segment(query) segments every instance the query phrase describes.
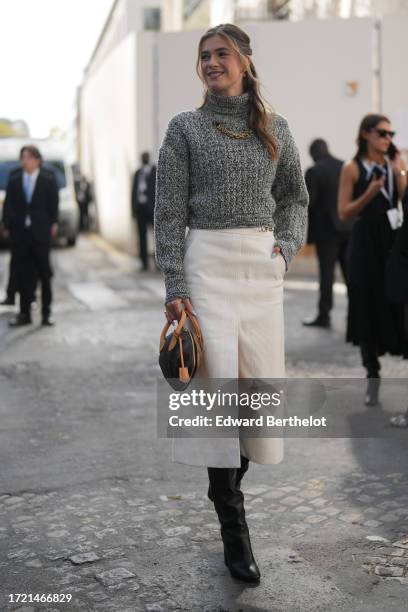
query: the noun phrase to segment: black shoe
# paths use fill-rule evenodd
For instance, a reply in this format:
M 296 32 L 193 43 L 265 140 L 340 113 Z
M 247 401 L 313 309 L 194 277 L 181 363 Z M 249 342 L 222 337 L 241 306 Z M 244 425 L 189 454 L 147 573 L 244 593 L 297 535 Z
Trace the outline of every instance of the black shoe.
M 247 471 L 249 466 L 249 461 L 245 456 L 241 455 L 241 467 L 237 469 L 236 481 L 236 485 L 239 490 L 240 490 L 240 486 L 242 478 Z M 214 500 L 211 488 L 211 484 L 210 482 L 208 489 L 207 495 L 210 501 L 214 502 Z
M 9 319 L 8 325 L 11 327 L 18 327 L 31 324 L 32 322 L 30 314 L 20 313 L 15 317 L 13 317 L 10 321 Z
M 15 304 L 15 298 L 10 296 L 7 296 L 0 304 L 1 305 L 10 306 L 14 306 Z
M 42 326 L 53 326 L 55 325 L 55 321 L 52 317 L 48 315 L 49 316 L 43 316 L 42 321 Z
M 320 315 L 319 315 L 312 319 L 306 319 L 302 320 L 302 325 L 309 327 L 315 327 L 326 328 L 326 329 L 331 327 L 330 317 L 324 317 Z
M 378 397 L 380 385 L 380 377 L 369 377 L 368 380 L 367 388 L 364 400 L 364 404 L 368 406 L 377 406 L 379 402 Z
M 406 413 L 406 414 L 397 415 L 390 418 L 390 425 L 400 428 L 408 428 L 408 409 Z
M 221 525 L 221 535 L 224 546 L 224 559 L 232 576 L 246 582 L 258 582 L 260 578 L 260 572 L 253 555 L 248 528 L 245 518 L 244 497 L 236 485 L 238 469 L 233 468 L 207 468 L 216 511 Z

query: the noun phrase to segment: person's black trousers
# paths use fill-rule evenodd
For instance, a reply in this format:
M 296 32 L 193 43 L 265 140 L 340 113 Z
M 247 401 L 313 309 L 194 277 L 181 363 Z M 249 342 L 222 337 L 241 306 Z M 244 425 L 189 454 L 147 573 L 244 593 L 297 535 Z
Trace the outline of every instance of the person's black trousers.
M 142 264 L 144 269 L 148 269 L 147 235 L 148 226 L 152 223 L 150 215 L 149 216 L 143 206 L 139 206 L 136 215 L 138 228 L 139 246 L 139 253 Z
M 16 297 L 16 295 L 19 291 L 18 284 L 18 275 L 16 261 L 15 250 L 12 245 L 10 253 L 9 278 L 6 292 L 7 294 L 7 298 L 14 301 Z
M 378 349 L 376 343 L 372 341 L 360 341 L 360 349 L 363 366 L 364 366 L 367 372 L 367 378 L 379 378 L 381 366 L 378 355 Z
M 346 285 L 347 283 L 347 252 L 349 239 L 346 237 L 330 242 L 316 242 L 316 249 L 319 265 L 320 294 L 318 305 L 318 313 L 321 318 L 328 319 L 333 305 L 333 288 L 335 268 L 336 262 L 339 262 Z
M 83 231 L 87 231 L 90 229 L 89 226 L 89 202 L 84 202 L 79 205 L 80 213 L 80 230 Z
M 26 231 L 25 239 L 15 243 L 15 249 L 17 273 L 18 282 L 20 290 L 20 313 L 30 315 L 30 308 L 33 297 L 33 287 L 36 277 L 40 280 L 41 286 L 42 308 L 42 318 L 50 316 L 51 309 L 52 297 L 51 280 L 52 274 L 49 257 L 50 247 L 50 243 L 41 243 L 34 240 L 31 232 Z

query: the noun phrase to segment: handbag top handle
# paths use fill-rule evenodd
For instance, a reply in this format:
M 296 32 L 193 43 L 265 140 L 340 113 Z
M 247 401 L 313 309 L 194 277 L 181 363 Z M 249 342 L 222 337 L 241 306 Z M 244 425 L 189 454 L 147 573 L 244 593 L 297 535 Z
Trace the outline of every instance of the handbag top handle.
M 203 338 L 201 329 L 198 320 L 195 315 L 183 309 L 181 316 L 176 329 L 173 333 L 173 336 L 168 348 L 168 350 L 173 350 L 176 345 L 178 339 L 183 330 L 187 318 L 190 320 L 199 345 L 202 351 L 203 347 Z M 161 352 L 165 344 L 166 336 L 167 332 L 170 327 L 172 323 L 167 322 L 164 327 L 161 333 L 160 340 L 160 350 Z

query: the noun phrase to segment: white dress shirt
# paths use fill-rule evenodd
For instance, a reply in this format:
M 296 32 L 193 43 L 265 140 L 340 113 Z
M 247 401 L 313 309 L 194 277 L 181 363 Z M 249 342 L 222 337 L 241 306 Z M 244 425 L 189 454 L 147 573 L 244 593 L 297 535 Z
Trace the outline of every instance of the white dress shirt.
M 23 189 L 25 185 L 28 177 L 30 176 L 31 178 L 32 185 L 31 198 L 33 194 L 35 189 L 36 183 L 40 170 L 39 168 L 30 174 L 25 171 L 23 171 Z
M 138 200 L 140 204 L 145 204 L 147 201 L 147 179 L 150 174 L 152 168 L 152 164 L 144 164 L 140 170 L 138 178 L 138 185 L 137 189 L 138 193 Z

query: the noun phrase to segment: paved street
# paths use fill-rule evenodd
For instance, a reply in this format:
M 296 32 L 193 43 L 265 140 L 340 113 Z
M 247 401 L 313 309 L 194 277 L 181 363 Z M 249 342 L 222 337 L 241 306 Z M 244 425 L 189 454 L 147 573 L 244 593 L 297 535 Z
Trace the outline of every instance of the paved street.
M 217 521 L 212 505 L 206 497 L 207 470 L 171 463 L 169 441 L 156 438 L 155 385 L 160 373 L 157 363 L 158 340 L 163 322 L 163 284 L 157 273 L 141 274 L 134 259 L 111 248 L 96 236 L 82 237 L 76 249 L 54 249 L 56 328 L 41 329 L 37 311 L 34 326 L 15 330 L 6 327 L 11 310 L 0 310 L 0 585 L 0 611 L 88 611 L 301 612 L 382 612 L 408 610 L 408 431 L 399 431 L 395 438 L 286 439 L 284 461 L 276 466 L 251 465 L 243 484 L 254 550 L 263 576 L 259 587 L 247 586 L 232 579 L 224 565 Z M 299 319 L 315 313 L 314 263 L 295 261 L 287 277 L 285 297 L 287 376 L 302 378 L 364 376 L 357 350 L 344 343 L 345 298 L 343 285 L 337 284 L 332 330 L 304 329 Z M 18 601 L 11 602 L 10 594 L 72 594 L 71 603 Z M 394 358 L 384 358 L 383 377 L 407 378 L 408 364 Z M 0 251 L 0 287 L 4 287 L 8 253 Z M 379 410 L 385 423 L 396 408 L 385 401 Z M 375 414 L 361 406 L 361 418 L 369 420 Z

